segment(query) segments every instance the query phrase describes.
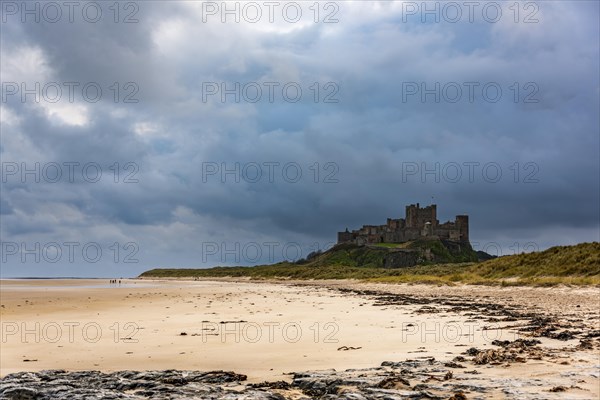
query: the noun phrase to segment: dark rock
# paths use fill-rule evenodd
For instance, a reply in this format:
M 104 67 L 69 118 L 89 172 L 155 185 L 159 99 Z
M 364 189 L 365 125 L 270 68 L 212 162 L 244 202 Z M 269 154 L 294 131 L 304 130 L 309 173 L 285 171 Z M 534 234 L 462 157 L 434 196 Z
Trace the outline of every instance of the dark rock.
M 470 356 L 474 356 L 478 354 L 481 351 L 476 348 L 472 347 L 466 351 L 465 350 L 465 354 L 469 355 Z
M 562 392 L 567 391 L 567 388 L 563 386 L 556 386 L 549 390 L 551 392 Z
M 443 365 L 449 368 L 467 368 L 463 365 L 459 364 L 455 362 L 448 362 Z
M 12 388 L 8 388 L 0 392 L 2 396 L 1 398 L 9 400 L 34 400 L 39 398 L 40 394 L 37 390 L 25 387 L 14 387 Z
M 467 400 L 467 398 L 463 392 L 457 392 L 451 397 L 447 400 Z
M 396 389 L 400 387 L 410 387 L 410 384 L 408 380 L 399 376 L 393 376 L 384 379 L 380 382 L 377 385 L 378 388 L 389 389 Z
M 289 390 L 292 388 L 289 382 L 281 381 L 269 382 L 266 381 L 264 382 L 253 384 L 249 384 L 248 387 L 259 388 L 279 389 L 282 390 Z

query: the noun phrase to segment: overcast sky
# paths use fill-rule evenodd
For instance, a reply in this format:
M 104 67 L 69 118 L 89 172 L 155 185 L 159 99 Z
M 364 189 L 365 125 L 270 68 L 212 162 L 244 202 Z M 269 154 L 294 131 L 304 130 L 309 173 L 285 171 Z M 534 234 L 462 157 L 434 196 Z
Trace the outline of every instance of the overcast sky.
M 406 204 L 436 202 L 440 223 L 460 214 L 470 215 L 470 236 L 475 248 L 503 254 L 599 239 L 599 96 L 599 2 L 589 1 L 434 3 L 390 1 L 254 3 L 182 1 L 112 2 L 39 3 L 2 2 L 1 39 L 1 195 L 2 277 L 33 276 L 134 276 L 152 267 L 206 267 L 216 265 L 246 265 L 292 259 L 332 244 L 339 230 L 359 228 L 362 224 L 383 224 L 388 217 L 403 218 Z

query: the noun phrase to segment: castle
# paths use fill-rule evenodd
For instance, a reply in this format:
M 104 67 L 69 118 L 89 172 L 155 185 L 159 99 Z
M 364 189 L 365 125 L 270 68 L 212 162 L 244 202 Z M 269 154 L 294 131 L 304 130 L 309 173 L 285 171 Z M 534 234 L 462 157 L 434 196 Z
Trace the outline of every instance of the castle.
M 469 243 L 469 224 L 467 215 L 458 215 L 453 223 L 449 221 L 442 224 L 437 220 L 437 211 L 435 203 L 422 209 L 418 203 L 415 205 L 406 206 L 406 219 L 395 219 L 387 218 L 387 225 L 364 225 L 361 229 L 352 231 L 338 232 L 338 243 L 352 243 L 361 245 L 365 244 L 380 243 L 400 243 L 423 238 L 435 238 L 457 242 L 465 243 Z

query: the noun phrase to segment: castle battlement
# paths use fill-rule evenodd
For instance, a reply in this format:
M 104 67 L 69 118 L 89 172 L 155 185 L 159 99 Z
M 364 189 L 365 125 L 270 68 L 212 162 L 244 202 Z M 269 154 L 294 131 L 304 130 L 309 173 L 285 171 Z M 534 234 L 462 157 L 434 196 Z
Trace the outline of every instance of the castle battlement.
M 458 215 L 454 222 L 449 221 L 442 224 L 437 220 L 437 206 L 434 204 L 422 208 L 419 203 L 406 206 L 406 213 L 404 219 L 394 219 L 388 218 L 386 225 L 364 225 L 361 229 L 350 231 L 338 232 L 338 243 L 353 243 L 358 244 L 381 243 L 401 243 L 422 238 L 436 238 L 458 242 L 469 243 L 469 223 L 467 215 Z

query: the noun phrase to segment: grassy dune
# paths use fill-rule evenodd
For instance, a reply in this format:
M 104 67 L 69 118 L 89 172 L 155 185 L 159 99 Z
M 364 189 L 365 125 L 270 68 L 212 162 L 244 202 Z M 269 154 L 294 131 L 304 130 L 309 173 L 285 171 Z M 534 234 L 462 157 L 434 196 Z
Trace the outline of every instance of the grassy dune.
M 325 253 L 303 263 L 282 263 L 250 267 L 218 267 L 206 269 L 155 269 L 145 272 L 140 276 L 157 278 L 172 277 L 249 277 L 257 279 L 282 278 L 289 279 L 357 279 L 369 281 L 395 283 L 425 283 L 444 284 L 465 283 L 470 284 L 550 286 L 558 284 L 585 285 L 600 285 L 600 242 L 578 244 L 574 246 L 559 246 L 540 252 L 506 256 L 479 263 L 436 264 L 394 269 L 372 267 L 377 264 L 377 253 L 371 254 L 362 250 L 342 249 Z
M 595 242 L 591 243 L 584 243 L 573 246 L 556 246 L 541 252 L 535 252 L 501 257 L 471 266 L 472 272 L 487 279 L 496 280 L 507 278 L 517 278 L 524 283 L 551 284 L 556 283 L 591 284 L 600 284 L 600 243 Z

